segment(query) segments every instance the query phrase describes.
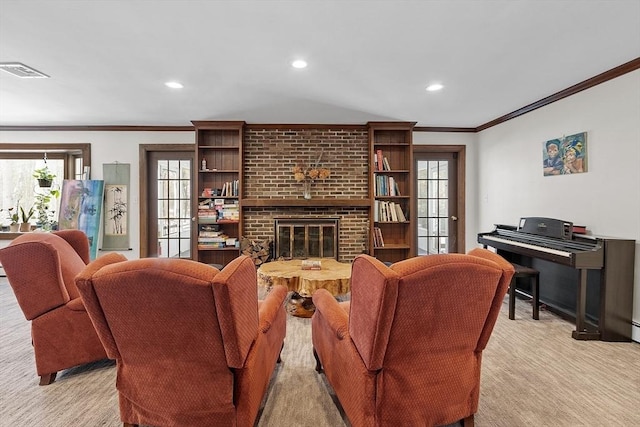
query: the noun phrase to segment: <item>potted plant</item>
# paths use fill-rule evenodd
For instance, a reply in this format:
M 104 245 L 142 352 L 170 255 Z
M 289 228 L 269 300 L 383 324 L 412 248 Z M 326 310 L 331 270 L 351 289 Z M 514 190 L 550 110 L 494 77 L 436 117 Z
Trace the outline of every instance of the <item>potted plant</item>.
M 10 223 L 9 228 L 9 232 L 18 232 L 19 230 L 19 214 L 16 208 L 15 212 L 13 207 L 6 209 Z M 5 209 L 0 209 L 0 211 L 5 211 Z
M 27 211 L 26 212 L 22 206 L 19 207 L 22 223 L 20 224 L 19 231 L 22 232 L 26 232 L 30 231 L 31 224 L 29 222 L 32 216 L 34 215 L 35 211 L 33 206 Z
M 54 226 L 54 211 L 49 209 L 50 202 L 55 198 L 59 198 L 60 191 L 56 189 L 47 189 L 40 193 L 36 194 L 34 207 L 37 215 L 37 220 L 36 225 L 46 231 L 52 230 Z
M 43 168 L 35 169 L 33 173 L 33 177 L 37 179 L 40 187 L 51 187 L 53 179 L 57 176 L 51 172 L 46 165 Z

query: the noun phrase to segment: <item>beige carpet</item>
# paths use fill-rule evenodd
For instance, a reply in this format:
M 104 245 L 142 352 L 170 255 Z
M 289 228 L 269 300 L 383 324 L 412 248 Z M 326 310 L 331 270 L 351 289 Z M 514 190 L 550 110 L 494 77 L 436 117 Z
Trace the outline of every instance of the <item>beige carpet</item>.
M 613 343 L 576 341 L 571 338 L 572 325 L 543 310 L 538 321 L 530 319 L 530 305 L 523 301 L 518 301 L 515 321 L 508 320 L 506 301 L 483 360 L 480 407 L 475 424 L 480 427 L 553 426 L 640 426 L 640 343 Z M 120 426 L 113 362 L 106 361 L 61 372 L 53 385 L 38 387 L 29 335 L 29 325 L 19 309 L 6 279 L 0 278 L 0 420 L 1 427 Z M 282 363 L 273 379 L 259 426 L 337 427 L 346 425 L 333 401 L 324 377 L 315 373 L 311 346 L 310 319 L 289 317 Z

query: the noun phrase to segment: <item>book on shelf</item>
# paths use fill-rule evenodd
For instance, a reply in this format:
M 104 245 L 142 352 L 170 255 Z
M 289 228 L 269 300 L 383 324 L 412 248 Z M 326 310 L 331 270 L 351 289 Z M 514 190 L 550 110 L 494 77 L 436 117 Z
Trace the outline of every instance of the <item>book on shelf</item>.
M 384 200 L 376 200 L 374 204 L 374 222 L 406 222 L 407 220 L 406 216 L 401 205 L 402 204 Z
M 384 163 L 382 150 L 381 149 L 377 149 L 379 150 L 376 150 L 376 170 L 379 171 L 383 171 Z
M 197 246 L 199 250 L 217 249 L 221 249 L 226 247 L 224 242 L 216 243 L 201 243 L 199 242 Z
M 404 213 L 400 204 L 396 204 L 395 206 L 398 219 L 399 222 L 406 222 L 407 220 L 407 219 Z
M 391 169 L 389 161 L 387 157 L 383 155 L 383 151 L 381 149 L 377 149 L 373 154 L 373 163 L 375 171 L 390 171 Z
M 206 238 L 214 238 L 219 236 L 223 234 L 221 231 L 200 231 L 199 233 L 199 237 Z
M 380 207 L 380 202 L 379 200 L 375 200 L 374 203 L 374 222 L 378 222 L 380 217 L 379 213 Z
M 398 217 L 396 209 L 396 203 L 394 202 L 389 202 L 389 210 L 391 221 L 396 222 L 398 222 Z
M 225 237 L 218 236 L 220 237 L 198 237 L 198 243 L 222 243 L 226 241 Z
M 374 227 L 374 247 L 384 247 L 384 242 L 381 229 L 378 227 Z
M 376 175 L 374 185 L 375 186 L 374 190 L 375 196 L 401 196 L 401 194 L 398 183 L 393 176 L 385 175 Z
M 229 181 L 224 183 L 222 187 L 222 190 L 220 195 L 223 197 L 238 197 L 239 195 L 239 180 L 235 180 L 233 181 Z
M 390 171 L 391 169 L 390 165 L 386 156 L 384 156 L 383 159 L 383 170 Z
M 395 179 L 391 176 L 389 176 L 388 179 L 389 196 L 396 196 L 396 186 Z

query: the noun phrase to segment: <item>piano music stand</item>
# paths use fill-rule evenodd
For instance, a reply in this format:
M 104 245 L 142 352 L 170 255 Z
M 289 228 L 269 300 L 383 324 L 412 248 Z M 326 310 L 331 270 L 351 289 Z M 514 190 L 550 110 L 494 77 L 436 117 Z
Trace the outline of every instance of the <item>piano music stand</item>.
M 515 272 L 512 278 L 509 288 L 509 319 L 514 321 L 515 315 L 515 307 L 516 285 L 517 278 L 527 278 L 531 280 L 532 294 L 532 298 L 533 312 L 532 316 L 534 320 L 539 320 L 539 271 L 535 269 L 517 264 L 511 263 L 515 270 Z

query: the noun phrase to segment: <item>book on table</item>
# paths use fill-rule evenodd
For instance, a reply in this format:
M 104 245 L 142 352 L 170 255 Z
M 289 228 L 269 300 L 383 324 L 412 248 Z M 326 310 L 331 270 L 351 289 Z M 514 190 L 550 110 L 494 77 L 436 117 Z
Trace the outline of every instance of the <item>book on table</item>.
M 321 261 L 319 260 L 302 260 L 301 265 L 302 270 L 321 270 Z

